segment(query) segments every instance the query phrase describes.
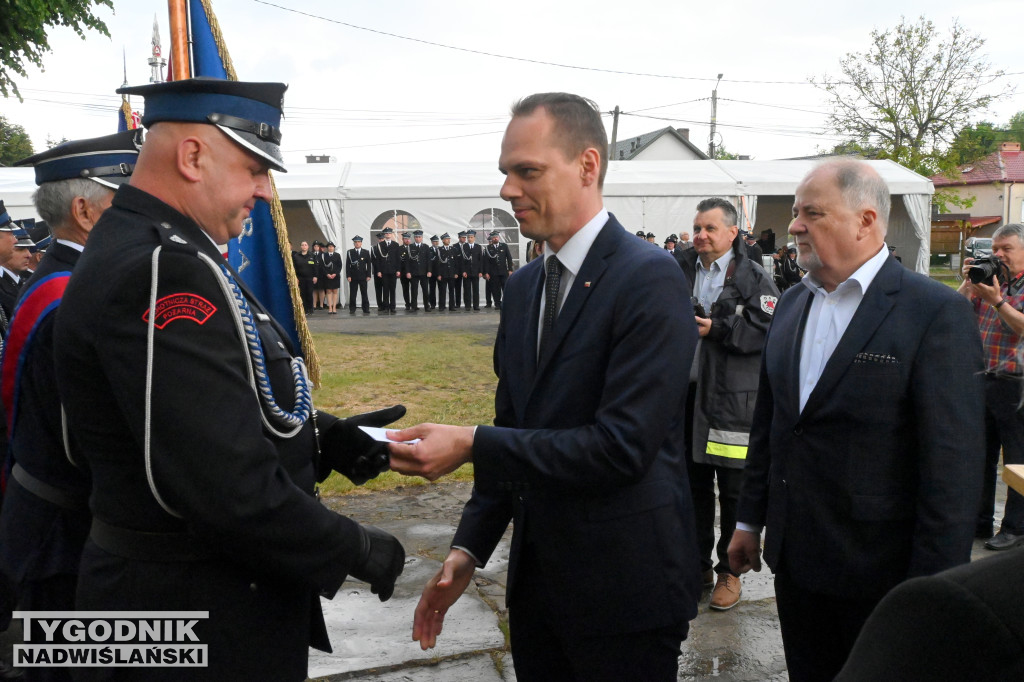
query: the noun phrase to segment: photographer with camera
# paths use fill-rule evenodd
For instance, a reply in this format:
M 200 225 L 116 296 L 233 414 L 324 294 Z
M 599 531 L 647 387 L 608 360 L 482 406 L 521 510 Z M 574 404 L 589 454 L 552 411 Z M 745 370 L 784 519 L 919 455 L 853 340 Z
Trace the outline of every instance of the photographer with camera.
M 1024 223 L 1006 224 L 994 233 L 992 242 L 993 256 L 981 259 L 966 258 L 962 272 L 964 280 L 957 291 L 973 302 L 987 359 L 985 378 L 986 428 L 986 460 L 982 499 L 976 526 L 976 537 L 988 539 L 984 546 L 990 550 L 1006 550 L 1024 543 L 1024 497 L 1009 489 L 1000 531 L 992 538 L 996 472 L 1001 446 L 1004 464 L 1024 464 L 1024 416 L 1020 409 L 1022 394 L 1024 367 L 1019 356 L 1024 326 Z

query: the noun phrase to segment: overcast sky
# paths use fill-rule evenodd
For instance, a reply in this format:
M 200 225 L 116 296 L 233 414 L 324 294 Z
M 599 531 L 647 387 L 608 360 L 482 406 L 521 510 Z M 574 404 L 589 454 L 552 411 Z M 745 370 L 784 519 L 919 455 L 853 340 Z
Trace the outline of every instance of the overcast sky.
M 240 79 L 289 82 L 282 146 L 288 162 L 298 162 L 306 153 L 326 153 L 342 161 L 495 161 L 510 102 L 532 92 L 564 90 L 591 97 L 606 111 L 637 112 L 619 117 L 620 140 L 670 125 L 689 128 L 692 142 L 707 151 L 711 93 L 718 72 L 725 75 L 717 90 L 720 143 L 731 152 L 764 159 L 809 155 L 838 141 L 823 134 L 825 100 L 806 78 L 837 73 L 840 59 L 848 52 L 868 50 L 870 30 L 895 26 L 902 16 L 915 20 L 922 12 L 945 32 L 954 18 L 987 40 L 984 50 L 995 68 L 1018 74 L 999 81 L 1002 88 L 1024 80 L 1024 1 L 996 0 L 968 3 L 939 0 L 924 2 L 865 0 L 857 3 L 645 0 L 614 2 L 567 0 L 520 0 L 516 2 L 375 0 L 212 0 Z M 165 54 L 170 50 L 166 0 L 114 0 L 115 12 L 100 8 L 112 38 L 91 31 L 83 41 L 69 29 L 53 29 L 45 69 L 16 80 L 25 102 L 10 97 L 2 104 L 2 114 L 28 131 L 38 152 L 49 138 L 79 138 L 115 133 L 116 88 L 122 83 L 122 51 L 126 52 L 129 83 L 149 82 L 148 58 L 154 13 L 158 18 Z M 994 107 L 983 118 L 1002 124 L 1024 107 L 1024 87 Z M 581 68 L 565 68 L 522 60 L 557 63 Z

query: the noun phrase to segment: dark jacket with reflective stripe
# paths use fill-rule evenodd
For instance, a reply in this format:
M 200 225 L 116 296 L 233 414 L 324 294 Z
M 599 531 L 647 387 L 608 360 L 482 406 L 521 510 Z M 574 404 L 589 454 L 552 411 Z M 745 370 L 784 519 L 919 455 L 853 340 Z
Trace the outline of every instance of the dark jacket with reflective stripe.
M 694 462 L 733 468 L 744 468 L 750 428 L 758 386 L 761 351 L 779 293 L 769 274 L 758 264 L 748 259 L 738 237 L 733 246 L 733 260 L 721 294 L 708 312 L 712 320 L 711 330 L 700 344 L 696 397 L 693 412 L 692 449 Z M 689 285 L 686 295 L 693 296 L 698 254 L 695 249 L 689 249 L 676 256 Z

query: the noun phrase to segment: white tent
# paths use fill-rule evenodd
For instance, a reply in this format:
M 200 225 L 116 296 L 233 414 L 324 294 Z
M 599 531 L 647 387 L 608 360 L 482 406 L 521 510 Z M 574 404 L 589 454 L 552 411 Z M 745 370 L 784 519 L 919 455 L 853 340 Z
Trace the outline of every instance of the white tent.
M 353 235 L 364 236 L 366 248 L 372 245 L 372 235 L 388 224 L 423 228 L 426 234 L 455 233 L 468 227 L 502 230 L 507 241 L 517 245 L 519 234 L 507 204 L 498 195 L 503 179 L 495 163 L 435 163 L 345 163 L 290 165 L 288 173 L 274 175 L 293 242 L 326 238 L 346 250 Z M 604 188 L 605 204 L 630 231 L 654 232 L 659 242 L 669 234 L 690 231 L 696 204 L 704 197 L 721 196 L 731 199 L 740 210 L 742 225 L 758 233 L 763 229 L 772 229 L 780 245 L 785 243 L 794 189 L 815 161 L 631 161 L 611 161 Z M 894 195 L 887 241 L 908 266 L 920 272 L 928 273 L 931 181 L 890 161 L 871 161 Z M 15 219 L 36 216 L 29 199 L 33 189 L 31 169 L 1 168 L 0 195 Z

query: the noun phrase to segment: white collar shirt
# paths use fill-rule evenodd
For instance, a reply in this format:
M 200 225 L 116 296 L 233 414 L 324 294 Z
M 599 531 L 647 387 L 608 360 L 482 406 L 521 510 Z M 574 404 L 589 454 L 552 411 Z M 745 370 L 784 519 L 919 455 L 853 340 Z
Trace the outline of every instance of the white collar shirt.
M 879 252 L 867 261 L 846 280 L 838 285 L 833 292 L 827 292 L 812 272 L 802 279 L 802 284 L 812 292 L 813 298 L 806 322 L 801 344 L 799 374 L 800 398 L 800 411 L 802 412 L 827 363 L 845 332 L 863 299 L 864 295 L 888 257 L 888 247 L 884 243 Z
M 546 242 L 544 252 L 544 267 L 546 272 L 549 257 L 557 255 L 563 269 L 560 286 L 561 298 L 558 307 L 559 312 L 571 288 L 576 276 L 579 272 L 593 244 L 601 230 L 608 221 L 609 217 L 608 211 L 602 207 L 598 213 L 579 230 L 556 252 Z M 538 322 L 538 353 L 540 344 L 540 337 L 543 330 L 543 319 L 546 303 L 546 291 L 542 288 Z

